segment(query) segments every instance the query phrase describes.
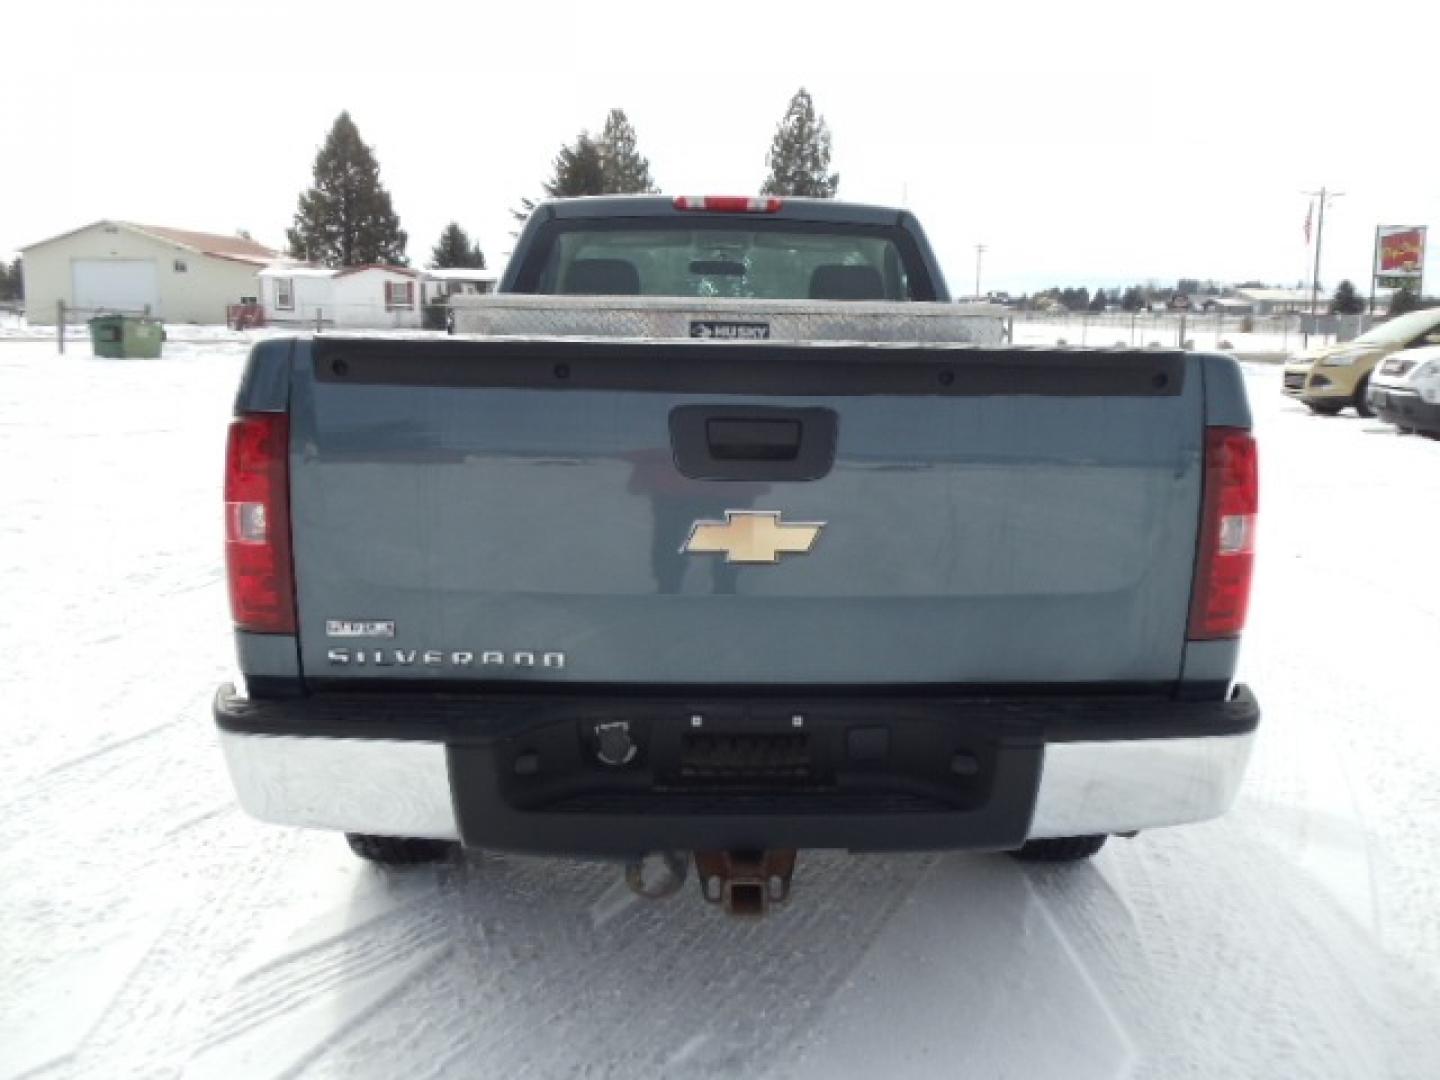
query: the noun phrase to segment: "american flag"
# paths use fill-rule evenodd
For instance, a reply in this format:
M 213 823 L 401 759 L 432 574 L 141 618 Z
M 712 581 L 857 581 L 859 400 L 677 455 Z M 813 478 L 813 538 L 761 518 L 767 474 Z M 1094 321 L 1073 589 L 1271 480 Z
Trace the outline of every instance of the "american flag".
M 1310 244 L 1312 231 L 1312 220 L 1314 209 L 1314 201 L 1312 200 L 1309 205 L 1306 218 L 1304 224 L 1304 234 L 1307 245 Z

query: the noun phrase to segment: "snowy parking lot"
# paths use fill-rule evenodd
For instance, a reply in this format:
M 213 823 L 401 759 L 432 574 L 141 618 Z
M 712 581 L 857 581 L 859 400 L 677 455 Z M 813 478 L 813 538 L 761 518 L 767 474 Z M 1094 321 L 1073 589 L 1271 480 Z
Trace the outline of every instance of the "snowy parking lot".
M 990 855 L 802 855 L 791 905 L 758 924 L 726 920 L 690 887 L 661 904 L 634 899 L 611 866 L 475 854 L 442 866 L 390 873 L 353 859 L 339 836 L 261 826 L 235 808 L 208 714 L 213 687 L 232 670 L 218 514 L 223 434 L 245 347 L 220 338 L 170 346 L 163 361 L 96 361 L 83 345 L 58 358 L 51 342 L 0 341 L 0 958 L 0 1076 L 689 1077 L 1437 1077 L 1440 1061 L 1440 441 L 1401 436 L 1374 419 L 1314 417 L 1280 395 L 1278 367 L 1247 368 L 1263 461 L 1260 567 L 1241 671 L 1266 710 L 1250 776 L 1232 813 L 1213 823 L 1112 841 L 1089 866 L 1045 868 Z

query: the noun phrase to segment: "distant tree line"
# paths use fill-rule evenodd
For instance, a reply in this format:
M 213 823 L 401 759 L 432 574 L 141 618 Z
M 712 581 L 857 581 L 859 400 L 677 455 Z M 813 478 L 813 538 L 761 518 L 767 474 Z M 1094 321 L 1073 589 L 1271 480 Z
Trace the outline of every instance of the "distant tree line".
M 1172 289 L 1151 283 L 1107 290 L 1100 288 L 1091 293 L 1087 287 L 1053 287 L 1019 298 L 1013 305 L 1022 310 L 1054 310 L 1062 308 L 1071 312 L 1101 312 L 1109 310 L 1136 312 L 1170 307 L 1175 297 L 1217 297 L 1241 289 L 1280 288 L 1255 280 L 1242 282 L 1230 288 L 1211 280 L 1180 278 Z M 1326 310 L 1333 314 L 1359 314 L 1369 309 L 1368 301 L 1351 281 L 1347 279 L 1340 282 L 1326 303 Z M 1391 316 L 1436 305 L 1434 301 L 1424 300 L 1408 289 L 1399 289 L 1390 294 L 1385 314 Z M 1294 287 L 1305 288 L 1307 283 L 1301 282 Z
M 1196 297 L 1221 296 L 1227 291 L 1226 286 L 1213 280 L 1180 278 L 1174 287 L 1163 287 L 1154 282 L 1110 289 L 1099 288 L 1092 293 L 1087 287 L 1053 287 L 1022 298 L 1017 305 L 1023 308 L 1051 308 L 1060 307 L 1073 312 L 1089 311 L 1098 312 L 1117 309 L 1129 312 L 1149 310 L 1156 307 L 1168 307 L 1176 296 Z

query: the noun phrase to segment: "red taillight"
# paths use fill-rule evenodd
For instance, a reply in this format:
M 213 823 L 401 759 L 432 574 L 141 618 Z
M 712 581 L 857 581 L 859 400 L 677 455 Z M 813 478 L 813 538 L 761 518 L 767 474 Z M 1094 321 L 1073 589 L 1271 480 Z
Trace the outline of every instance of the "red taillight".
M 1258 461 L 1255 441 L 1249 430 L 1213 427 L 1206 430 L 1204 488 L 1199 554 L 1191 601 L 1188 637 L 1193 640 L 1238 637 L 1245 623 L 1253 570 L 1255 529 L 1258 506 Z
M 741 196 L 675 196 L 674 207 L 678 210 L 699 210 L 730 213 L 776 213 L 782 208 L 783 202 L 781 198 L 764 196 L 755 197 Z
M 236 628 L 252 632 L 294 634 L 296 626 L 291 557 L 288 488 L 288 417 L 282 414 L 252 414 L 234 419 L 229 430 L 225 483 L 225 542 L 232 613 Z

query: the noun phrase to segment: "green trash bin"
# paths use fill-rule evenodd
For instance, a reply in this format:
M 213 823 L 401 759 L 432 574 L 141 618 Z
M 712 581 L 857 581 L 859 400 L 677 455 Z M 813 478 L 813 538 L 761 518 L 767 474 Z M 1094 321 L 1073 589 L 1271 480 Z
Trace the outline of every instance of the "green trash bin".
M 165 334 L 162 323 L 149 317 L 122 315 L 98 315 L 88 321 L 94 356 L 108 358 L 156 358 L 160 356 Z

